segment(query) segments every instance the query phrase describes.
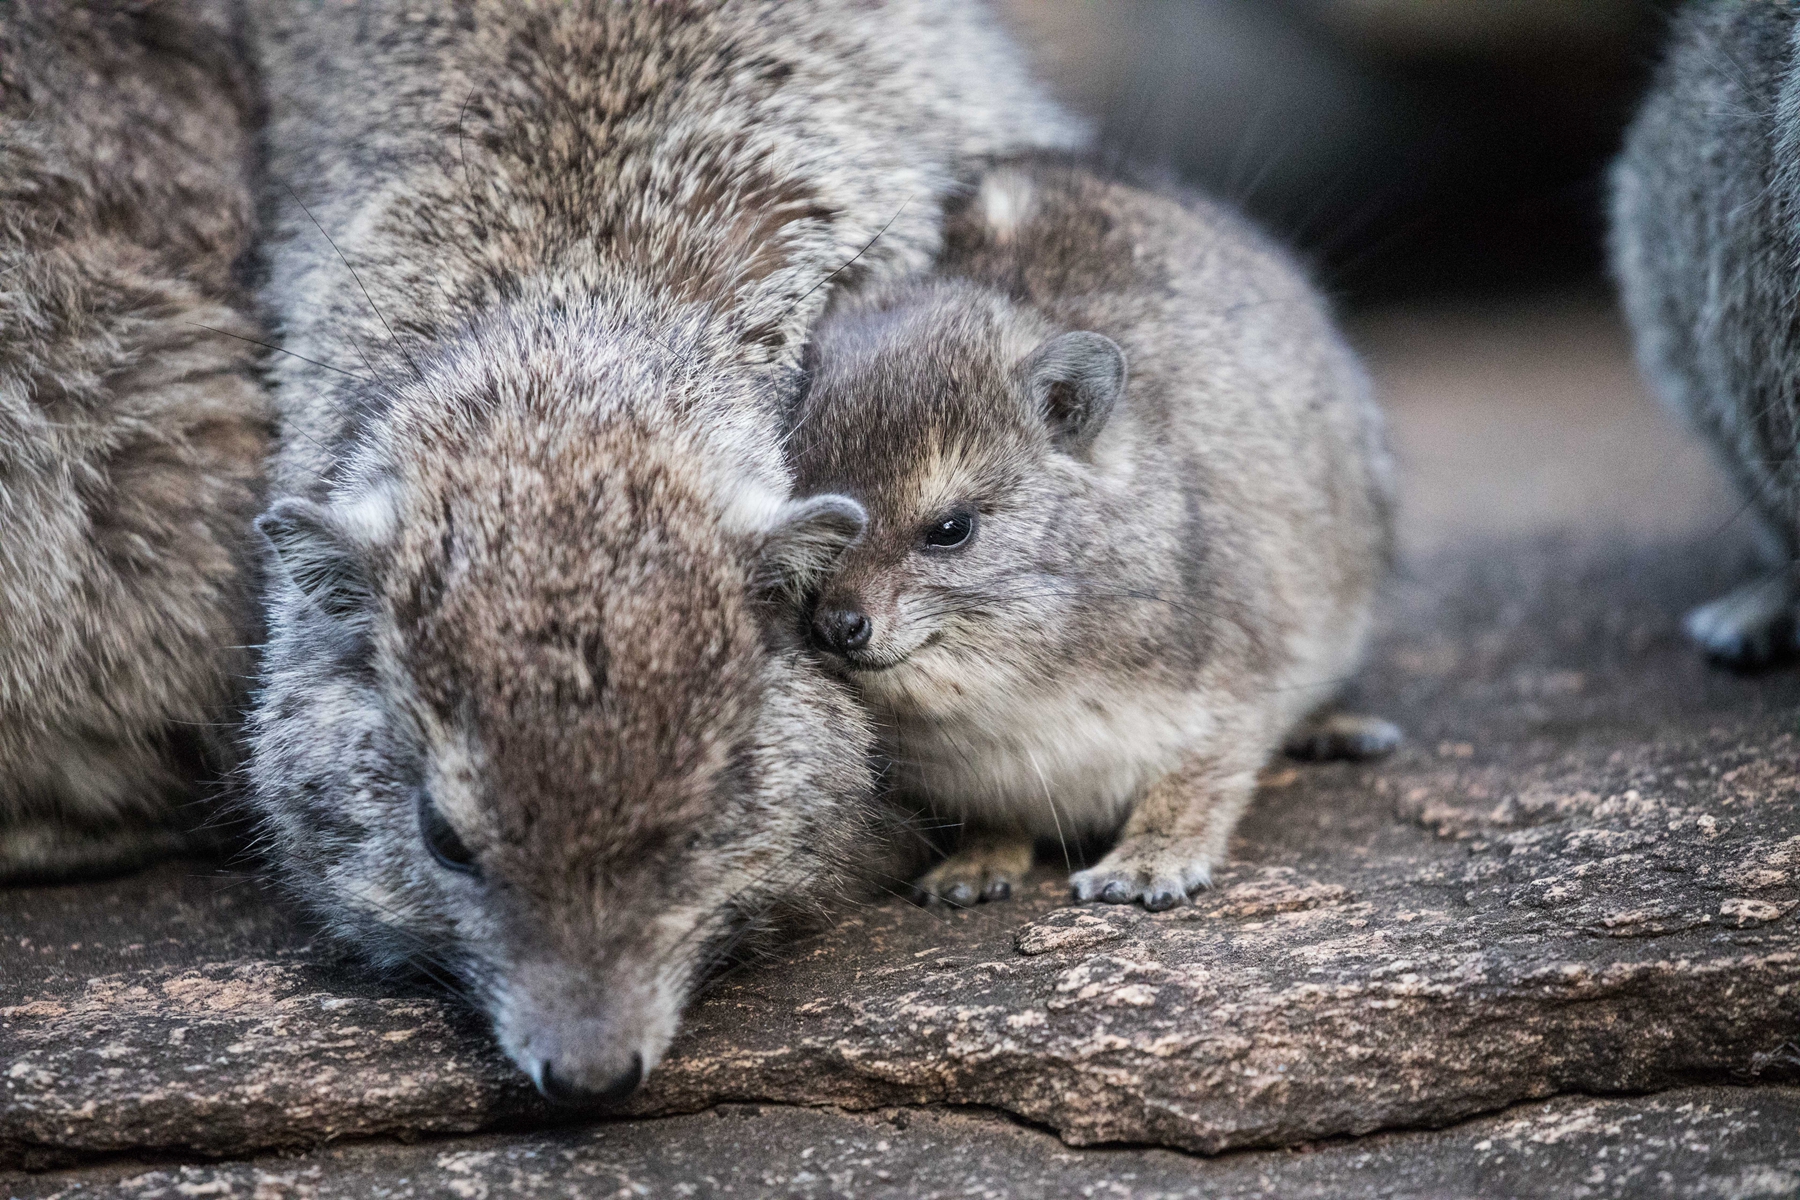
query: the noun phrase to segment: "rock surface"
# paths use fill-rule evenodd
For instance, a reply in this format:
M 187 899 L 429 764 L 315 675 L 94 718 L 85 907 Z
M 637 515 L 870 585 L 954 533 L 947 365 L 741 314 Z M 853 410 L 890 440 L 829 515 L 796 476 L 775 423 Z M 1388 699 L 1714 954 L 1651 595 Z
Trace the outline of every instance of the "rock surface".
M 1737 1198 L 1788 1196 L 1800 1190 L 1800 1090 L 1711 1088 L 1674 1092 L 1639 1101 L 1563 1098 L 1513 1110 L 1438 1133 L 1377 1136 L 1352 1142 L 1207 1160 L 1155 1149 L 1072 1152 L 1053 1137 L 982 1112 L 916 1109 L 847 1114 L 840 1111 L 726 1106 L 705 1114 L 550 1134 L 481 1137 L 418 1146 L 358 1145 L 289 1158 L 199 1166 L 117 1166 L 15 1181 L 9 1194 L 19 1200 L 86 1200 L 103 1195 L 128 1200 L 349 1200 L 427 1197 L 705 1196 L 870 1197 L 1095 1197 L 1334 1200 L 1400 1196 L 1482 1198 Z
M 1209 1152 L 1434 1123 L 1556 1092 L 1648 1091 L 1690 1081 L 1771 1078 L 1779 1047 L 1800 1028 L 1800 941 L 1790 916 L 1800 896 L 1800 763 L 1796 762 L 1794 679 L 1732 680 L 1707 673 L 1673 636 L 1684 572 L 1706 564 L 1706 547 L 1584 561 L 1574 546 L 1493 546 L 1466 570 L 1445 562 L 1398 599 L 1393 634 L 1365 686 L 1364 701 L 1414 730 L 1414 748 L 1376 768 L 1281 769 L 1270 776 L 1221 885 L 1192 908 L 1154 916 L 1129 908 L 1066 908 L 1051 880 L 1018 903 L 944 916 L 889 906 L 860 916 L 783 967 L 734 979 L 699 1009 L 687 1040 L 645 1099 L 646 1107 L 695 1107 L 722 1098 L 821 1099 L 844 1105 L 930 1101 L 989 1105 L 1053 1127 L 1070 1143 L 1149 1142 Z
M 1800 1031 L 1800 777 L 1794 720 L 1800 684 L 1792 675 L 1743 680 L 1707 671 L 1677 639 L 1674 617 L 1728 569 L 1717 545 L 1651 546 L 1586 556 L 1577 543 L 1497 543 L 1466 559 L 1440 561 L 1401 588 L 1361 700 L 1407 726 L 1413 743 L 1386 764 L 1273 770 L 1216 890 L 1172 913 L 1065 904 L 1057 871 L 1012 902 L 952 913 L 891 902 L 851 913 L 835 929 L 714 987 L 632 1111 L 647 1116 L 742 1100 L 868 1106 L 938 1103 L 984 1105 L 1051 1127 L 1072 1144 L 1150 1143 L 1208 1152 L 1448 1122 L 1551 1093 L 1648 1091 L 1687 1083 L 1785 1079 L 1780 1047 Z M 468 1130 L 545 1116 L 468 1016 L 431 994 L 399 995 L 318 953 L 254 885 L 166 870 L 124 884 L 0 895 L 1 1152 L 12 1162 L 140 1148 L 222 1154 L 384 1133 Z
M 1800 1079 L 1800 757 L 1800 674 L 1738 678 L 1706 669 L 1678 637 L 1679 613 L 1744 576 L 1747 539 L 1709 507 L 1681 508 L 1662 488 L 1694 464 L 1631 404 L 1564 420 L 1570 441 L 1542 453 L 1575 471 L 1590 446 L 1610 445 L 1599 500 L 1550 528 L 1493 526 L 1448 494 L 1424 495 L 1357 704 L 1401 722 L 1411 740 L 1393 760 L 1371 766 L 1273 767 L 1213 892 L 1172 913 L 1065 904 L 1059 846 L 1016 900 L 966 911 L 921 910 L 894 900 L 851 911 L 837 927 L 716 984 L 632 1111 L 647 1117 L 746 1101 L 839 1106 L 972 1105 L 1036 1122 L 1074 1145 L 1132 1141 L 1210 1152 L 1443 1124 L 1555 1094 L 1641 1092 L 1703 1084 L 1779 1084 Z M 535 1127 L 551 1121 L 467 1012 L 435 994 L 380 981 L 335 956 L 247 876 L 176 864 L 111 884 L 0 892 L 0 1166 L 48 1167 L 99 1155 L 248 1156 L 348 1139 Z M 1489 451 L 1509 479 L 1552 423 L 1555 396 L 1510 447 Z M 1439 436 L 1401 448 L 1403 460 L 1476 465 L 1479 457 Z M 656 1121 L 590 1136 L 653 1141 Z M 1459 481 L 1491 508 L 1501 479 Z M 1472 403 L 1460 428 L 1487 431 L 1494 414 Z M 509 1141 L 497 1164 L 557 1142 Z M 233 1188 L 261 1165 L 218 1173 Z

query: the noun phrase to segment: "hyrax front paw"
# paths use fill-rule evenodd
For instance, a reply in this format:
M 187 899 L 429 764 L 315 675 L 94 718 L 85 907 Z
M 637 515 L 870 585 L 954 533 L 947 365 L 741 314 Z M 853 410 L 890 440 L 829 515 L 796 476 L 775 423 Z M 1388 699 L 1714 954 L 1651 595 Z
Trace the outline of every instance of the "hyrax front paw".
M 1402 731 L 1391 722 L 1373 716 L 1344 712 L 1335 712 L 1308 721 L 1293 731 L 1284 744 L 1284 752 L 1292 758 L 1312 762 L 1343 760 L 1358 762 L 1376 760 L 1393 752 L 1403 739 Z
M 1210 886 L 1212 861 L 1198 841 L 1189 839 L 1171 839 L 1140 835 L 1123 839 L 1098 865 L 1070 876 L 1071 887 L 1075 900 L 1123 904 L 1141 902 L 1149 911 L 1162 911 L 1187 903 L 1191 892 Z
M 1715 663 L 1739 669 L 1753 669 L 1793 657 L 1800 646 L 1796 639 L 1796 583 L 1787 571 L 1740 587 L 1720 598 L 1690 611 L 1683 621 L 1683 630 Z
M 954 854 L 920 878 L 915 885 L 925 902 L 939 900 L 960 907 L 967 907 L 979 902 L 1007 899 L 1031 866 L 1032 846 L 1030 839 L 1011 835 L 976 835 L 966 839 Z

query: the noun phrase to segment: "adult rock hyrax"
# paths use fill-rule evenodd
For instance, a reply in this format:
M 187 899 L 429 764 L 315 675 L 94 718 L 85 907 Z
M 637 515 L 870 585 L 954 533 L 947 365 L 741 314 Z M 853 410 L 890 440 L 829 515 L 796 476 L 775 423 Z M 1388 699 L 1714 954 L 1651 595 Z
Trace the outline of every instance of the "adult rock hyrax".
M 201 785 L 230 767 L 256 629 L 252 531 L 271 428 L 269 406 L 257 375 L 258 333 L 237 268 L 251 236 L 252 97 L 228 0 L 88 3 L 13 3 L 0 14 L 0 884 L 114 871 L 210 841 Z
M 273 360 L 283 431 L 264 530 L 275 552 L 268 653 L 254 725 L 252 775 L 275 861 L 329 925 L 379 958 L 420 962 L 454 976 L 491 1015 L 500 1044 L 549 1096 L 584 1102 L 628 1093 L 666 1050 L 685 999 L 712 962 L 783 912 L 841 888 L 869 786 L 867 725 L 851 697 L 808 657 L 791 601 L 863 526 L 861 509 L 841 496 L 794 497 L 779 441 L 809 327 L 835 286 L 926 266 L 938 247 L 940 206 L 965 158 L 1070 138 L 1068 123 L 1036 93 L 980 6 L 957 0 L 624 3 L 607 0 L 382 0 L 311 5 L 258 0 L 251 7 L 270 103 L 271 277 L 265 293 L 286 355 Z
M 1753 667 L 1800 654 L 1800 358 L 1800 328 L 1794 316 L 1800 293 L 1800 68 L 1795 4 L 1762 0 L 1720 0 L 1690 5 L 1674 22 L 1670 51 L 1630 132 L 1613 177 L 1612 259 L 1641 367 L 1663 401 L 1710 440 L 1745 500 L 1763 558 L 1762 576 L 1687 614 L 1685 630 L 1708 655 L 1730 665 Z
M 866 534 L 843 555 L 819 593 L 812 621 L 817 641 L 874 712 L 899 796 L 966 826 L 962 850 L 924 879 L 926 891 L 960 902 L 1007 894 L 1038 838 L 1120 831 L 1112 852 L 1071 879 L 1077 897 L 1171 908 L 1207 882 L 1270 754 L 1356 667 L 1389 551 L 1389 468 L 1378 414 L 1363 374 L 1311 287 L 1285 256 L 1216 205 L 1183 203 L 1049 163 L 999 167 L 950 219 L 938 278 L 877 289 L 842 302 L 816 332 L 812 383 L 790 441 L 802 487 L 853 496 L 870 515 Z M 1391 726 L 1338 721 L 1326 734 L 1391 744 Z

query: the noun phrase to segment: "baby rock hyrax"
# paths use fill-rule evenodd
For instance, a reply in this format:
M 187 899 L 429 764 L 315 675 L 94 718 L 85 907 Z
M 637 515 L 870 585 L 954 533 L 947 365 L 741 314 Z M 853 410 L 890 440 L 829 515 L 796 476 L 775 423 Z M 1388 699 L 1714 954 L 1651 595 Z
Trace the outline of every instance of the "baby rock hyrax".
M 276 862 L 331 926 L 381 958 L 424 963 L 454 977 L 491 1015 L 500 1044 L 548 1096 L 576 1103 L 625 1095 L 663 1055 L 691 989 L 748 934 L 843 887 L 870 784 L 865 716 L 807 654 L 793 600 L 862 526 L 862 510 L 842 496 L 795 496 L 779 443 L 808 332 L 835 285 L 926 267 L 939 246 L 941 203 L 964 159 L 1067 137 L 980 6 L 962 0 L 629 2 L 614 0 L 362 0 L 355 4 L 252 3 L 269 100 L 268 167 L 274 182 L 268 301 L 286 352 L 272 361 L 283 428 L 263 530 L 273 549 L 269 644 L 253 731 L 252 775 Z
M 1389 551 L 1389 468 L 1378 414 L 1362 372 L 1304 279 L 1283 255 L 1216 206 L 1181 203 L 1054 164 L 1001 166 L 949 220 L 940 278 L 877 289 L 840 306 L 817 330 L 813 382 L 791 437 L 802 488 L 849 494 L 868 510 L 868 527 L 821 588 L 812 620 L 814 637 L 875 713 L 899 796 L 965 826 L 962 850 L 922 881 L 927 892 L 961 902 L 1004 895 L 1030 860 L 1031 838 L 1120 831 L 1115 849 L 1071 880 L 1077 897 L 1171 908 L 1207 882 L 1270 754 L 1356 667 Z M 1390 738 L 1392 727 L 1338 724 L 1336 733 Z

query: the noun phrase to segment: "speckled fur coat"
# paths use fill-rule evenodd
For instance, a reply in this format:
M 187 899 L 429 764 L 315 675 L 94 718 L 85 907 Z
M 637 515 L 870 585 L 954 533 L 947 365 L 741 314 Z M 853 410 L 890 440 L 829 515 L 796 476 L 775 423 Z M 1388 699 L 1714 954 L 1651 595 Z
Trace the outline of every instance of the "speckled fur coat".
M 1742 493 L 1766 560 L 1766 575 L 1688 615 L 1686 631 L 1709 655 L 1732 664 L 1754 665 L 1800 653 L 1800 361 L 1800 328 L 1793 316 L 1800 297 L 1800 115 L 1800 9 L 1785 0 L 1720 0 L 1689 5 L 1674 22 L 1670 48 L 1614 172 L 1612 258 L 1642 369 L 1664 401 L 1711 441 Z
M 251 96 L 227 3 L 204 0 L 108 0 L 84 4 L 23 0 L 7 5 L 0 26 L 0 881 L 119 869 L 187 844 L 203 814 L 191 803 L 195 783 L 230 766 L 230 726 L 240 706 L 254 634 L 249 536 L 270 429 L 248 305 L 234 269 L 251 236 Z
M 1360 661 L 1391 541 L 1391 470 L 1380 416 L 1364 373 L 1306 278 L 1280 250 L 1219 204 L 1138 190 L 1053 159 L 1000 166 L 949 217 L 940 278 L 857 295 L 823 320 L 814 344 L 818 365 L 791 440 L 803 485 L 843 492 L 865 504 L 870 528 L 821 589 L 820 608 L 859 614 L 860 644 L 824 647 L 878 716 L 897 794 L 963 831 L 961 852 L 920 882 L 930 894 L 1007 895 L 1030 862 L 1032 839 L 1114 833 L 1119 841 L 1099 864 L 1072 877 L 1076 897 L 1170 907 L 1208 883 L 1262 768 L 1294 726 L 1338 692 Z M 949 547 L 925 540 L 947 516 L 958 534 Z
M 687 994 L 710 964 L 785 909 L 841 887 L 869 788 L 865 718 L 805 654 L 790 600 L 862 527 L 861 509 L 840 497 L 794 498 L 778 440 L 809 327 L 834 288 L 928 264 L 937 247 L 941 200 L 978 157 L 1072 139 L 1071 125 L 1036 93 L 980 7 L 961 0 L 606 2 L 602 0 L 366 0 L 309 5 L 263 0 L 251 6 L 270 100 L 271 277 L 266 293 L 286 355 L 273 363 L 283 430 L 265 529 L 275 553 L 265 685 L 253 725 L 253 780 L 276 862 L 331 926 L 382 958 L 434 963 L 462 982 L 493 1017 L 501 1044 L 549 1095 L 592 1100 L 626 1092 L 661 1057 Z

